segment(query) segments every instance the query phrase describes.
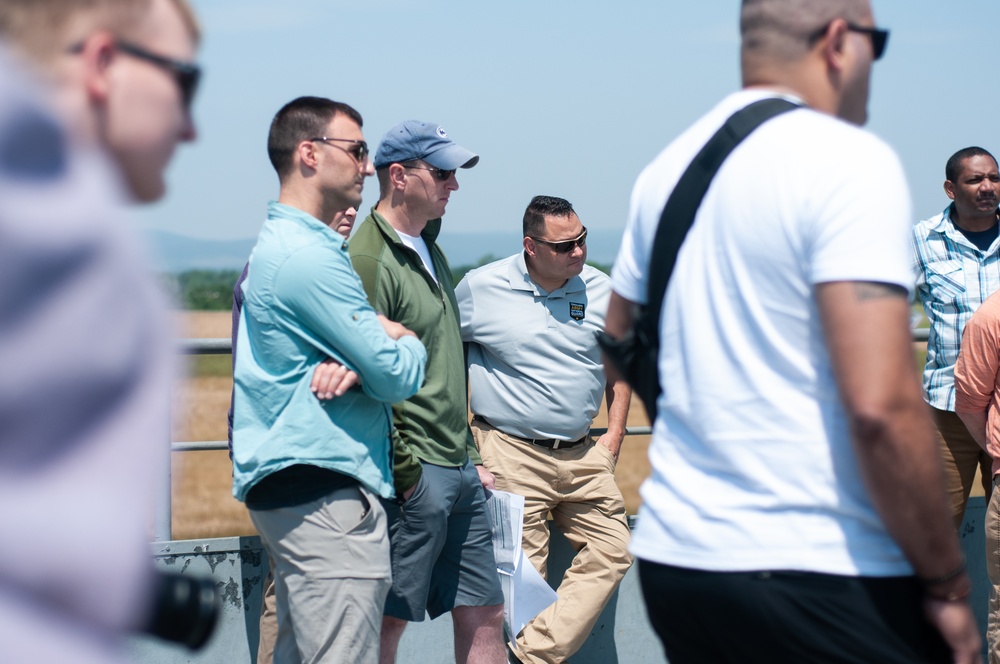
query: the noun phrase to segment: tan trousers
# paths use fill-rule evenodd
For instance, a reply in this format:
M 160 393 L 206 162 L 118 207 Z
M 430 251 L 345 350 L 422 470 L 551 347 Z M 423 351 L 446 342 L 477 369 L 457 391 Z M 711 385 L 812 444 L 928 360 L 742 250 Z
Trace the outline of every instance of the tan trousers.
M 988 576 L 991 584 L 989 599 L 987 635 L 987 647 L 989 659 L 989 664 L 1000 664 L 1000 491 L 993 491 L 992 495 L 989 500 L 985 521 L 986 549 L 986 564 Z M 1000 479 L 999 475 L 993 479 L 994 488 Z
M 989 503 L 992 490 L 992 460 L 988 453 L 978 445 L 956 413 L 930 407 L 939 434 L 938 439 L 945 471 L 946 489 L 956 529 L 961 527 L 967 502 L 975 477 L 977 467 L 981 470 L 982 482 L 987 503 Z
M 632 558 L 627 549 L 630 538 L 622 495 L 614 480 L 615 459 L 610 451 L 592 439 L 581 445 L 565 450 L 552 450 L 536 446 L 498 431 L 477 418 L 472 425 L 472 432 L 486 468 L 496 476 L 496 488 L 525 496 L 525 513 L 522 545 L 525 553 L 542 575 L 547 576 L 549 534 L 547 517 L 551 512 L 552 520 L 565 535 L 577 553 L 558 588 L 559 599 L 530 622 L 516 639 L 518 659 L 527 664 L 563 662 L 576 652 L 588 637 L 600 614 L 632 563 Z

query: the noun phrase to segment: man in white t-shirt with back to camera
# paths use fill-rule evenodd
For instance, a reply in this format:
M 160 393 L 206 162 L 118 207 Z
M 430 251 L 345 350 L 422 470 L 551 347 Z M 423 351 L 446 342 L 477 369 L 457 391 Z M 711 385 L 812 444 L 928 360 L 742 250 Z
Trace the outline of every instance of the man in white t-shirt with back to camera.
M 728 96 L 669 146 L 640 175 L 633 194 L 629 222 L 615 268 L 607 331 L 619 339 L 632 324 L 634 304 L 646 302 L 653 236 L 668 196 L 696 154 L 731 115 L 754 101 L 782 96 L 805 105 L 765 122 L 734 150 L 717 173 L 680 251 L 664 300 L 660 328 L 659 376 L 662 387 L 650 451 L 652 475 L 642 486 L 643 505 L 632 543 L 651 620 L 672 664 L 695 662 L 979 662 L 980 639 L 967 600 L 971 587 L 947 508 L 932 423 L 922 398 L 911 346 L 908 295 L 913 284 L 909 250 L 910 198 L 901 165 L 890 147 L 857 127 L 865 122 L 871 64 L 884 50 L 887 33 L 875 27 L 869 0 L 743 0 L 741 17 L 743 90 Z

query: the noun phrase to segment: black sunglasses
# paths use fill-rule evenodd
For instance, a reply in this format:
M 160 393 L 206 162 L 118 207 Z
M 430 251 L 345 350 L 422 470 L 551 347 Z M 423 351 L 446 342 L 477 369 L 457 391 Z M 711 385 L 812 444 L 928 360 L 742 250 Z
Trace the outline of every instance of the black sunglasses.
M 201 70 L 199 66 L 194 64 L 180 61 L 153 53 L 139 46 L 129 42 L 118 40 L 115 46 L 121 51 L 136 58 L 144 60 L 160 67 L 168 71 L 174 75 L 180 89 L 185 108 L 189 108 L 196 92 L 201 75 Z
M 347 139 L 328 137 L 315 137 L 307 140 L 312 141 L 317 141 L 327 143 L 332 142 L 342 142 L 354 144 L 350 148 L 341 148 L 338 146 L 333 146 L 343 150 L 349 154 L 360 164 L 364 162 L 370 152 L 366 141 L 355 139 Z
M 883 29 L 856 25 L 848 22 L 845 27 L 850 31 L 869 35 L 872 44 L 873 54 L 873 60 L 879 60 L 885 52 L 889 35 L 889 30 Z M 829 25 L 819 29 L 809 36 L 809 42 L 811 43 L 821 38 L 825 33 Z
M 883 56 L 887 43 L 889 35 L 889 30 L 871 27 L 860 26 L 848 23 L 846 28 L 850 31 L 869 35 L 871 39 L 873 50 L 873 59 L 878 60 Z
M 569 253 L 577 247 L 584 248 L 588 232 L 584 226 L 582 234 L 573 239 L 555 242 L 533 237 L 531 239 L 537 242 L 547 245 L 556 253 L 562 254 Z
M 436 179 L 443 182 L 448 180 L 455 174 L 457 169 L 451 169 L 449 170 L 431 167 L 408 165 L 403 164 L 404 168 L 424 170 L 431 171 Z
M 121 40 L 115 40 L 115 48 L 122 52 L 160 67 L 166 70 L 173 75 L 179 87 L 184 107 L 189 109 L 195 95 L 203 71 L 198 65 L 170 58 L 153 53 L 133 43 Z M 83 43 L 79 43 L 69 49 L 69 53 L 80 54 L 83 49 Z

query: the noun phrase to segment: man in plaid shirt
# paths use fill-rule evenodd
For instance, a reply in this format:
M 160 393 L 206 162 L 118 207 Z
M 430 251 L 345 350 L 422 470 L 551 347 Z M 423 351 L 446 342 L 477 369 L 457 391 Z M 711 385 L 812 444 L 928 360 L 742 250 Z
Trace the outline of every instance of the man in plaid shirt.
M 969 147 L 955 153 L 946 164 L 945 194 L 953 201 L 942 213 L 916 224 L 913 231 L 917 292 L 930 323 L 926 366 L 923 375 L 924 398 L 930 405 L 938 429 L 947 478 L 947 487 L 955 525 L 960 527 L 977 466 L 981 468 L 983 485 L 988 500 L 992 490 L 991 457 L 971 436 L 955 412 L 954 368 L 958 357 L 963 329 L 975 311 L 989 295 L 1000 288 L 1000 242 L 998 238 L 998 202 L 1000 198 L 1000 178 L 996 158 L 981 147 Z

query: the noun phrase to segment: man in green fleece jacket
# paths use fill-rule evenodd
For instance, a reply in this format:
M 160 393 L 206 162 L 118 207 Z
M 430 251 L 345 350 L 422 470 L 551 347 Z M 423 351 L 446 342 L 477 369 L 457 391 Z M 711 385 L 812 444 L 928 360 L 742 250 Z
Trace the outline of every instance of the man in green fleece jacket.
M 425 383 L 413 397 L 393 406 L 395 430 L 395 482 L 400 504 L 388 504 L 393 581 L 386 603 L 381 636 L 381 663 L 394 663 L 399 640 L 408 621 L 423 621 L 426 612 L 433 618 L 451 611 L 455 630 L 456 662 L 503 664 L 506 660 L 502 632 L 502 595 L 497 574 L 483 488 L 493 488 L 493 477 L 482 465 L 468 426 L 466 369 L 451 272 L 443 253 L 435 242 L 450 194 L 458 188 L 456 169 L 473 167 L 480 157 L 454 143 L 438 124 L 407 120 L 392 128 L 383 138 L 373 160 L 380 185 L 380 200 L 351 239 L 349 253 L 373 307 L 387 317 L 414 331 L 428 351 Z

